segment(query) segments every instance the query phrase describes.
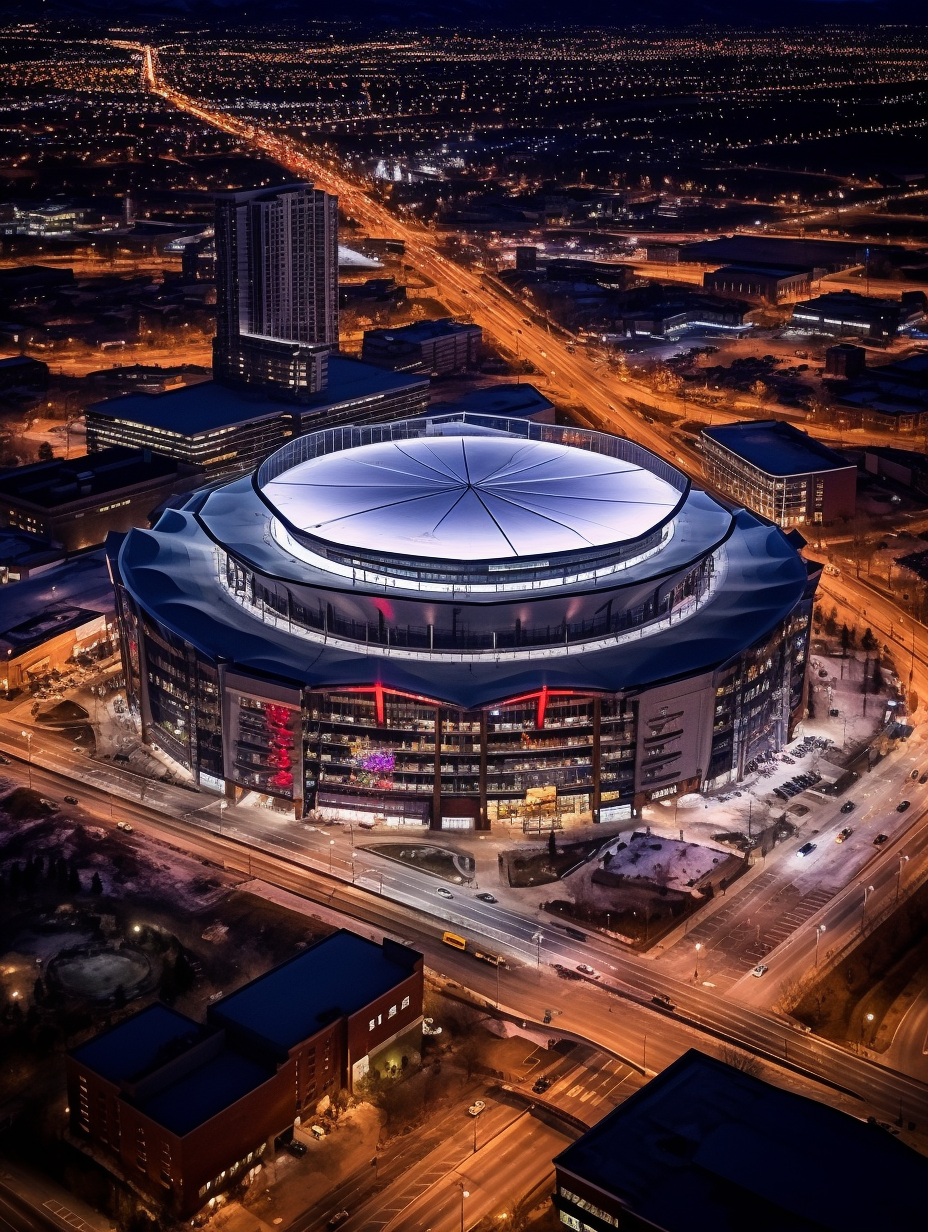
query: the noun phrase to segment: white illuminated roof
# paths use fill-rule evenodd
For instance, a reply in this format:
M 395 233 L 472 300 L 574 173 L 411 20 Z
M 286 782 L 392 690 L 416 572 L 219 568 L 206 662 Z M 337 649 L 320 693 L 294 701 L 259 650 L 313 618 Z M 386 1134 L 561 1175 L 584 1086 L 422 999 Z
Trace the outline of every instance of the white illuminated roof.
M 637 539 L 668 516 L 681 497 L 670 484 L 634 464 L 567 446 L 500 436 L 432 436 L 367 445 L 313 458 L 286 471 L 264 487 L 265 496 L 293 526 L 334 544 L 382 553 L 465 561 L 497 558 L 538 557 Z

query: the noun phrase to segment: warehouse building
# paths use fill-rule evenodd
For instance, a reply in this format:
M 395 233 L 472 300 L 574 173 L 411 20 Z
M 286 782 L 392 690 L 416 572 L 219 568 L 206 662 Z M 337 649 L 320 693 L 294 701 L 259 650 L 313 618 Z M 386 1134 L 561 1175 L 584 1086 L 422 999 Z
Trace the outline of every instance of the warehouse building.
M 749 300 L 777 303 L 807 293 L 811 284 L 811 274 L 809 270 L 763 266 L 751 266 L 729 265 L 704 274 L 703 285 L 707 292 L 718 295 L 730 295 Z
M 898 335 L 899 330 L 920 320 L 925 315 L 925 295 L 920 292 L 904 292 L 900 299 L 887 299 L 868 296 L 842 289 L 796 304 L 793 309 L 790 324 L 805 332 L 838 336 L 851 336 L 881 343 L 889 342 Z

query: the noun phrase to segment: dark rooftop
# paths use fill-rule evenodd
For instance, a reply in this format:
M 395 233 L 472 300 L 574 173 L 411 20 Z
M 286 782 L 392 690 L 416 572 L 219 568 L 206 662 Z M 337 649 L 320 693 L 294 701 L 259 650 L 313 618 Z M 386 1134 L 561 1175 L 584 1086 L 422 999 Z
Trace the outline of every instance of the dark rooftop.
M 714 277 L 719 274 L 736 273 L 754 274 L 766 277 L 787 278 L 794 277 L 806 271 L 796 268 L 757 264 L 732 263 L 724 266 L 712 272 L 708 277 Z
M 177 474 L 179 463 L 175 460 L 152 452 L 120 447 L 114 447 L 68 460 L 57 459 L 0 473 L 0 495 L 50 510 L 93 496 L 97 496 Z
M 366 336 L 374 335 L 388 341 L 393 340 L 411 342 L 420 342 L 479 328 L 473 325 L 461 323 L 451 318 L 418 321 L 399 327 L 366 330 Z
M 361 404 L 360 409 L 376 399 L 403 389 L 425 387 L 429 386 L 429 377 L 420 373 L 401 373 L 388 371 L 356 359 L 339 355 L 330 355 L 328 365 L 328 387 L 300 403 L 297 408 L 301 414 L 312 414 L 331 408 L 338 408 L 355 401 Z
M 924 1220 L 923 1196 L 928 1185 L 928 1161 L 882 1129 L 800 1095 L 780 1089 L 691 1049 L 558 1156 L 554 1164 L 619 1199 L 633 1216 L 664 1232 L 715 1232 L 719 1229 L 750 1229 L 759 1232 L 871 1232 L 878 1229 L 916 1228 Z
M 295 408 L 293 403 L 265 396 L 249 391 L 230 388 L 209 381 L 160 393 L 134 392 L 125 396 L 92 404 L 88 409 L 93 415 L 104 416 L 114 420 L 131 422 L 183 436 L 190 437 L 231 426 L 293 413 Z
M 224 1049 L 212 1058 L 181 1077 L 174 1083 L 148 1098 L 140 1098 L 136 1104 L 144 1114 L 173 1133 L 182 1136 L 204 1123 L 272 1077 L 274 1071 L 235 1051 Z
M 409 965 L 391 959 L 383 947 L 344 929 L 318 942 L 303 952 L 210 1007 L 207 1015 L 211 1022 L 241 1031 L 253 1039 L 264 1041 L 285 1052 L 312 1035 L 336 1018 L 353 1014 L 407 978 L 418 955 L 411 950 Z
M 469 392 L 447 403 L 432 404 L 427 412 L 429 417 L 455 411 L 465 410 L 471 413 L 521 417 L 527 417 L 553 410 L 553 404 L 531 383 L 497 384 Z
M 104 553 L 96 550 L 55 566 L 3 590 L 3 610 L 0 622 L 0 651 L 11 650 L 18 654 L 58 633 L 77 627 L 100 615 L 111 615 L 114 610 L 114 594 Z
M 855 243 L 742 235 L 732 235 L 686 244 L 681 248 L 680 259 L 684 261 L 712 262 L 738 264 L 774 264 L 795 269 L 814 267 L 839 269 L 859 262 L 863 253 L 863 246 Z
M 102 1077 L 116 1084 L 137 1078 L 166 1057 L 169 1052 L 183 1048 L 199 1038 L 202 1030 L 196 1022 L 160 1003 L 155 1003 L 74 1050 L 71 1054 L 78 1063 L 83 1063 Z
M 783 476 L 849 468 L 853 465 L 840 455 L 789 424 L 781 421 L 771 420 L 733 423 L 704 428 L 702 434 L 770 476 Z

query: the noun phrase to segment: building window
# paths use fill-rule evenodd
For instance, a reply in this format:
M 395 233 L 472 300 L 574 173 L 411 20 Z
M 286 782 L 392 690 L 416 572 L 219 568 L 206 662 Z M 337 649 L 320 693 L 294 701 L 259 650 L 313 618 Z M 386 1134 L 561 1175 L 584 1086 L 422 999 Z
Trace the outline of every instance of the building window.
M 369 1020 L 369 1031 L 373 1031 L 375 1029 L 376 1023 L 374 1019 Z
M 401 1008 L 404 1009 L 408 1008 L 410 1003 L 410 999 L 408 996 L 402 999 Z
M 560 1212 L 560 1219 L 563 1224 L 574 1232 L 581 1232 L 582 1226 L 580 1220 L 573 1216 L 565 1212 Z
M 395 1005 L 389 1008 L 388 1014 L 388 1018 L 391 1018 L 395 1016 L 397 1012 L 397 1008 Z

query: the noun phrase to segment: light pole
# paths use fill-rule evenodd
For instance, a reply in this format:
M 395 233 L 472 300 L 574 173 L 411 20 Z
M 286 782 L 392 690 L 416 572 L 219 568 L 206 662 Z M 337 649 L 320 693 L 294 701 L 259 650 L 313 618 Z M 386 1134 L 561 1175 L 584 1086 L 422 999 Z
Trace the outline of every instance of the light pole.
M 701 947 L 701 943 L 697 942 L 695 945 L 695 973 L 694 978 L 698 983 L 699 977 L 699 971 L 698 966 L 699 958 L 699 954 Z
M 899 854 L 899 864 L 897 872 L 896 900 L 898 903 L 901 887 L 901 877 L 904 865 L 909 861 L 909 856 L 904 854 Z
M 461 1232 L 465 1232 L 465 1223 L 464 1200 L 470 1196 L 469 1191 L 465 1188 L 466 1182 L 462 1180 L 457 1183 L 461 1193 L 460 1214 L 460 1228 Z
M 819 941 L 821 934 L 826 931 L 826 926 L 823 923 L 815 928 L 815 966 L 817 969 L 818 963 Z
M 329 839 L 329 873 L 331 874 L 333 870 L 333 851 L 335 843 L 335 839 Z
M 865 922 L 867 901 L 870 893 L 872 893 L 874 889 L 874 885 L 864 886 L 864 895 L 862 907 L 861 928 L 862 934 L 866 923 Z
M 536 942 L 536 967 L 540 968 L 540 948 L 544 938 L 540 932 L 536 932 L 531 939 Z
M 31 790 L 32 787 L 31 764 L 31 749 L 32 733 L 25 730 L 23 730 L 21 734 L 27 740 L 27 754 L 28 776 L 28 785 Z
M 872 1012 L 868 1012 L 864 1017 L 861 1029 L 861 1038 L 860 1043 L 863 1048 L 863 1040 L 866 1029 L 874 1020 L 875 1016 Z
M 224 812 L 228 805 L 227 800 L 221 799 L 219 803 L 219 835 L 222 836 L 223 816 Z

